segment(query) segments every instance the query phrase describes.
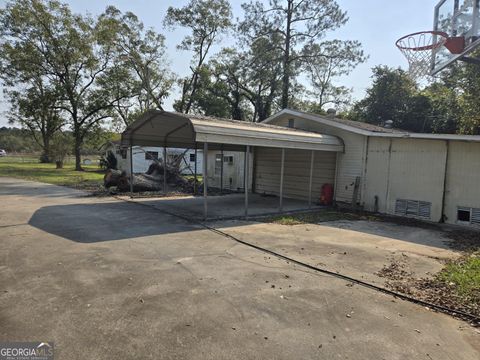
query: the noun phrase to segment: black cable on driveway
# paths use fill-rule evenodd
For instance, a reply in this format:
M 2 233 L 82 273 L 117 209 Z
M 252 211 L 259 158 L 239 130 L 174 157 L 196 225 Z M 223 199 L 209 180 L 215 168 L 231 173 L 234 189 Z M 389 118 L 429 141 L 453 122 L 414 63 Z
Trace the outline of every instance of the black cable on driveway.
M 131 203 L 147 207 L 168 215 L 179 218 L 189 223 L 198 225 L 212 232 L 244 245 L 292 263 L 309 269 L 317 272 L 333 276 L 362 286 L 409 302 L 427 307 L 434 310 L 466 320 L 470 321 L 473 326 L 480 327 L 480 317 L 459 310 L 455 310 L 419 299 L 381 287 L 343 274 L 319 268 L 314 266 L 289 257 L 276 252 L 245 241 L 211 226 L 204 222 L 165 210 L 156 207 L 151 205 L 115 196 L 113 196 L 117 199 Z

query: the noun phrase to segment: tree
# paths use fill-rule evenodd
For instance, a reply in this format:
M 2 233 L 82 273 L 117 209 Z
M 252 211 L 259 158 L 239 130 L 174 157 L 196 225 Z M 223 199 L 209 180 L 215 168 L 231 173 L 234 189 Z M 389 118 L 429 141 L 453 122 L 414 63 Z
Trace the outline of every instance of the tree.
M 456 107 L 458 119 L 457 128 L 458 133 L 463 134 L 480 135 L 480 100 L 478 95 L 480 92 L 480 67 L 478 64 L 462 63 L 458 63 L 447 71 L 442 74 L 441 81 L 456 97 L 457 101 Z M 478 57 L 480 52 L 478 51 L 472 54 L 473 57 Z
M 72 138 L 61 132 L 58 132 L 53 136 L 52 141 L 51 152 L 52 160 L 55 161 L 56 167 L 58 169 L 63 168 L 65 158 L 66 158 L 70 151 L 71 147 L 71 139 Z
M 27 129 L 34 140 L 42 149 L 41 162 L 51 162 L 51 146 L 52 140 L 56 133 L 60 131 L 65 122 L 57 108 L 56 110 L 57 99 L 55 90 L 50 88 L 46 87 L 41 76 L 33 78 L 27 86 L 18 86 L 14 88 L 7 88 L 4 93 L 8 99 L 10 103 L 11 110 L 9 114 L 9 123 L 20 123 L 23 128 Z M 14 78 L 9 77 L 9 82 Z M 4 72 L 4 75 L 9 74 Z
M 43 75 L 46 82 L 58 91 L 58 103 L 57 108 L 67 115 L 74 139 L 75 169 L 81 170 L 81 150 L 83 142 L 89 131 L 105 120 L 112 117 L 113 107 L 119 100 L 130 95 L 129 90 L 118 92 L 112 91 L 111 83 L 108 78 L 119 74 L 116 70 L 117 63 L 114 49 L 116 34 L 109 21 L 101 17 L 95 20 L 91 17 L 73 14 L 67 6 L 56 1 L 26 0 L 19 0 L 8 3 L 0 13 L 0 33 L 4 41 L 2 45 L 2 59 L 11 71 L 21 74 L 26 80 L 34 73 Z
M 266 8 L 260 1 L 252 2 L 241 5 L 245 11 L 245 18 L 240 25 L 240 29 L 251 42 L 263 37 L 271 37 L 274 33 L 278 40 L 275 45 L 281 52 L 281 56 L 278 60 L 282 66 L 282 84 L 281 107 L 288 108 L 292 89 L 291 84 L 297 75 L 296 71 L 309 59 L 336 56 L 326 50 L 331 49 L 331 41 L 320 41 L 328 32 L 336 29 L 345 24 L 348 20 L 346 13 L 342 11 L 336 2 L 332 0 L 271 0 Z M 355 43 L 358 48 L 360 43 Z
M 206 65 L 202 66 L 198 73 L 198 89 L 192 97 L 191 111 L 209 116 L 213 116 L 225 118 L 231 118 L 241 120 L 243 115 L 239 109 L 239 104 L 236 104 L 236 96 L 232 95 L 233 91 L 229 82 L 223 75 L 223 69 L 221 63 L 215 61 Z
M 240 120 L 250 119 L 255 122 L 264 120 L 276 109 L 281 87 L 281 65 L 277 62 L 278 52 L 274 46 L 275 42 L 265 38 L 259 38 L 251 44 L 250 48 L 242 52 L 229 48 L 225 48 L 216 56 L 201 68 L 199 79 L 199 87 L 193 99 L 193 109 L 208 115 L 227 117 Z
M 181 8 L 169 7 L 164 22 L 165 26 L 173 29 L 179 26 L 190 29 L 191 33 L 185 37 L 178 46 L 179 49 L 193 52 L 192 66 L 191 67 L 192 75 L 182 80 L 182 98 L 173 105 L 178 112 L 188 113 L 194 101 L 196 91 L 198 90 L 200 73 L 213 44 L 217 41 L 219 36 L 227 31 L 231 26 L 231 8 L 228 0 L 191 0 L 188 4 Z
M 114 67 L 115 73 L 111 80 L 114 84 L 112 91 L 116 92 L 118 101 L 113 105 L 123 126 L 128 126 L 138 114 L 150 109 L 163 110 L 163 102 L 170 92 L 174 83 L 175 78 L 168 68 L 166 57 L 165 37 L 151 29 L 146 29 L 137 16 L 130 12 L 123 14 L 113 6 L 109 6 L 102 16 L 102 21 L 106 22 L 111 29 L 116 29 L 115 46 L 117 66 Z M 131 91 L 130 96 L 126 97 L 120 96 L 126 87 Z
M 253 121 L 262 121 L 271 115 L 274 110 L 278 108 L 277 104 L 279 96 L 281 96 L 282 82 L 282 66 L 278 59 L 281 55 L 281 52 L 276 45 L 279 39 L 277 34 L 271 34 L 271 37 L 261 37 L 252 42 L 249 49 L 244 55 L 244 62 L 243 73 L 245 80 L 242 85 L 245 95 L 250 102 L 253 108 Z
M 387 120 L 393 120 L 395 127 L 411 131 L 422 132 L 430 132 L 432 127 L 430 113 L 431 115 L 431 105 L 428 98 L 420 92 L 414 80 L 412 80 L 406 72 L 400 69 L 394 69 L 384 66 L 378 66 L 372 69 L 373 73 L 372 77 L 373 79 L 372 85 L 367 91 L 366 97 L 354 105 L 351 116 L 356 120 L 362 121 L 378 125 L 382 125 Z
M 430 116 L 432 120 L 432 132 L 437 133 L 456 133 L 458 128 L 461 116 L 460 115 L 462 111 L 460 105 L 459 99 L 454 89 L 448 86 L 443 81 L 437 81 L 426 87 L 422 92 L 427 98 L 428 96 L 432 108 Z
M 334 84 L 334 80 L 339 77 L 347 75 L 359 64 L 365 61 L 366 57 L 360 47 L 358 42 L 352 41 L 344 41 L 332 40 L 323 44 L 323 49 L 320 49 L 319 45 L 313 44 L 308 51 L 311 53 L 323 53 L 325 56 L 313 57 L 308 57 L 304 66 L 309 76 L 310 81 L 313 88 L 310 95 L 314 98 L 310 106 L 317 112 L 322 112 L 325 105 L 332 105 L 337 107 L 348 104 L 350 100 L 351 89 L 344 86 Z
M 230 118 L 245 120 L 247 113 L 254 122 L 263 120 L 270 116 L 280 93 L 281 86 L 280 81 L 281 73 L 279 64 L 275 61 L 278 53 L 267 38 L 261 38 L 251 44 L 250 48 L 243 52 L 227 48 L 222 50 L 219 55 L 207 64 L 214 79 L 210 91 L 210 95 L 221 99 L 229 108 Z
M 39 145 L 35 142 L 31 142 L 29 135 L 30 135 L 28 130 L 15 128 L 0 127 L 0 140 L 1 148 L 8 152 L 12 152 L 29 153 L 40 151 L 42 150 Z

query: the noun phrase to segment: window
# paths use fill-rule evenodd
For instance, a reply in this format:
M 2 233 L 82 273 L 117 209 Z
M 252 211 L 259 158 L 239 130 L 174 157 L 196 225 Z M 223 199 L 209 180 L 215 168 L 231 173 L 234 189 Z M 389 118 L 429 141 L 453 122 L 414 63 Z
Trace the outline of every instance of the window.
M 159 158 L 158 159 L 159 154 L 158 151 L 146 151 L 145 154 L 145 160 L 158 160 Z
M 195 160 L 195 154 L 191 154 L 189 155 L 190 161 L 191 162 L 195 162 L 196 158 Z
M 224 159 L 224 163 L 233 164 L 233 156 L 224 156 L 223 161 Z
M 397 199 L 395 206 L 395 215 L 405 216 L 410 217 L 416 217 L 424 219 L 430 219 L 431 215 L 431 203 L 429 202 L 414 200 Z
M 294 126 L 295 120 L 293 119 L 289 119 L 288 122 L 288 127 L 290 128 L 294 128 Z
M 461 207 L 457 207 L 457 221 L 460 223 L 465 223 L 475 225 L 480 225 L 480 208 Z

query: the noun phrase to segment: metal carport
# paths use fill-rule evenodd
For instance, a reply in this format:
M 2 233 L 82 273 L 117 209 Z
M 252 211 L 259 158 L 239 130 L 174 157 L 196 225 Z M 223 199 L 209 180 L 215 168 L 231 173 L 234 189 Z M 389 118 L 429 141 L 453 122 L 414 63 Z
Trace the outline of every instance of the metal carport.
M 209 149 L 220 150 L 245 151 L 245 216 L 248 217 L 248 202 L 249 156 L 251 149 L 257 147 L 279 148 L 282 152 L 282 158 L 280 175 L 279 206 L 280 212 L 282 208 L 283 194 L 283 169 L 285 154 L 285 149 L 311 150 L 310 172 L 309 205 L 311 205 L 311 192 L 314 157 L 315 151 L 341 152 L 344 148 L 343 142 L 338 137 L 260 123 L 255 123 L 202 116 L 155 110 L 151 110 L 144 113 L 122 133 L 122 147 L 143 146 L 164 146 L 164 159 L 166 159 L 166 152 L 168 147 L 185 148 L 194 148 L 203 147 L 204 207 L 204 219 L 208 214 L 208 193 L 207 155 Z M 166 190 L 166 176 L 164 176 L 164 190 Z M 132 169 L 132 157 L 130 160 Z

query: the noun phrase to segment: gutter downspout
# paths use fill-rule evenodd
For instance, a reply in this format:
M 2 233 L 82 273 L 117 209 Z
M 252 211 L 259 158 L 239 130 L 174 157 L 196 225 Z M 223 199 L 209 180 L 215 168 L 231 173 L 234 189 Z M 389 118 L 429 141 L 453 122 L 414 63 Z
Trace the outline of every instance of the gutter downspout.
M 367 182 L 367 176 L 368 160 L 370 141 L 370 136 L 367 136 L 366 139 L 365 152 L 365 156 L 363 166 L 364 166 L 362 180 L 362 188 L 361 192 L 360 201 L 362 208 L 364 208 L 366 200 L 365 198 L 366 194 Z
M 389 205 L 390 189 L 390 179 L 391 163 L 392 149 L 393 143 L 392 138 L 390 138 L 388 151 L 388 155 L 387 176 L 386 190 L 385 199 L 385 213 L 389 214 L 389 209 L 390 203 Z
M 449 155 L 450 141 L 446 139 L 446 149 L 445 164 L 444 173 L 443 190 L 442 194 L 441 213 L 441 217 L 439 222 L 444 223 L 447 218 L 445 214 L 445 207 L 446 197 L 447 185 L 448 165 Z

